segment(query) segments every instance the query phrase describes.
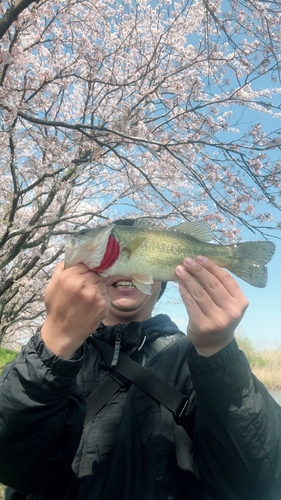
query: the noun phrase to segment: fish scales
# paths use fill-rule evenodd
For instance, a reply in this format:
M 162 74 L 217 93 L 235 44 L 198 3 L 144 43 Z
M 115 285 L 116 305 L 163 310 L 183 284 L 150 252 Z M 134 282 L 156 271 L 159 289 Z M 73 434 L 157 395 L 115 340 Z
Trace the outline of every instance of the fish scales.
M 119 274 L 128 277 L 133 273 L 142 274 L 145 268 L 153 277 L 155 281 L 168 281 L 178 279 L 174 271 L 177 265 L 181 264 L 185 257 L 195 258 L 199 254 L 204 255 L 224 267 L 231 262 L 233 250 L 230 246 L 222 246 L 201 242 L 192 237 L 180 232 L 164 230 L 160 232 L 156 230 L 135 230 L 134 235 L 134 239 L 144 239 L 140 246 L 133 250 L 133 254 L 124 250 L 130 243 L 132 239 L 131 233 L 118 227 L 114 229 L 112 233 L 122 244 L 121 252 L 119 261 L 114 265 L 112 270 L 113 274 Z

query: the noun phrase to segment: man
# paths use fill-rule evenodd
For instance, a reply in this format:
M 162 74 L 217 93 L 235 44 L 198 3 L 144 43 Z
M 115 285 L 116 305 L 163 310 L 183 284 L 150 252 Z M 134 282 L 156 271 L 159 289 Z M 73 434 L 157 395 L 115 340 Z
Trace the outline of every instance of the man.
M 6 498 L 36 500 L 162 500 L 204 499 L 221 500 L 281 500 L 281 409 L 251 372 L 247 360 L 234 341 L 234 332 L 248 305 L 248 301 L 231 275 L 203 256 L 199 256 L 194 260 L 188 258 L 176 269 L 181 295 L 189 316 L 188 336 L 182 334 L 166 315 L 151 316 L 161 290 L 161 283 L 154 283 L 150 297 L 137 290 L 129 280 L 117 276 L 104 278 L 80 264 L 65 270 L 62 263 L 58 264 L 45 293 L 47 316 L 40 332 L 32 338 L 14 363 L 7 367 L 2 377 L 0 417 L 0 481 L 10 486 Z M 190 396 L 184 424 L 178 424 L 169 410 L 136 385 L 126 381 L 84 427 L 85 399 L 114 369 L 107 366 L 93 342 L 93 337 L 101 339 L 116 348 L 118 338 L 123 352 L 183 394 Z

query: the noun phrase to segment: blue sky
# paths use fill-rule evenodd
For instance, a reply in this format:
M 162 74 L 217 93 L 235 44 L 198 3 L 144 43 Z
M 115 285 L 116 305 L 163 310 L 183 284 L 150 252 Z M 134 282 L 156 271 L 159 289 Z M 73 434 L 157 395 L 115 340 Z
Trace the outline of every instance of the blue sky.
M 281 346 L 281 293 L 280 289 L 281 285 L 281 240 L 270 238 L 276 243 L 276 251 L 272 260 L 268 265 L 268 283 L 266 287 L 261 289 L 256 288 L 237 278 L 237 281 L 250 302 L 250 304 L 237 330 L 238 335 L 244 335 L 252 341 L 255 347 L 262 349 L 266 347 L 271 348 L 277 346 Z M 185 331 L 188 321 L 188 317 L 185 308 L 181 302 L 179 293 L 175 284 L 169 284 L 165 294 L 157 306 L 155 313 L 166 313 L 174 320 L 182 331 Z M 274 234 L 281 236 L 281 230 L 276 230 Z M 254 239 L 248 236 L 247 240 Z

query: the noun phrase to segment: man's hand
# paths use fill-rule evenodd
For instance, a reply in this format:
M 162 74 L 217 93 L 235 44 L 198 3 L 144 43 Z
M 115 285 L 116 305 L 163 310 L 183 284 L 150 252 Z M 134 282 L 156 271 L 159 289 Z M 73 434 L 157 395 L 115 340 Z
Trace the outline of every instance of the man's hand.
M 202 256 L 198 256 L 195 261 L 186 257 L 182 266 L 178 266 L 175 270 L 180 281 L 180 292 L 189 316 L 189 321 L 187 332 L 189 338 L 197 350 L 198 354 L 205 356 L 210 356 L 214 354 L 231 342 L 234 337 L 234 331 L 242 318 L 249 304 L 247 299 L 232 276 L 230 274 L 210 260 Z
M 47 313 L 46 320 L 41 330 L 42 337 L 48 348 L 55 354 L 65 359 L 69 358 L 73 355 L 88 336 L 96 329 L 99 324 L 107 315 L 110 303 L 107 293 L 107 287 L 103 278 L 99 275 L 89 270 L 85 265 L 81 264 L 65 269 L 63 263 L 59 263 L 56 267 L 52 277 L 46 289 L 45 296 L 45 301 Z

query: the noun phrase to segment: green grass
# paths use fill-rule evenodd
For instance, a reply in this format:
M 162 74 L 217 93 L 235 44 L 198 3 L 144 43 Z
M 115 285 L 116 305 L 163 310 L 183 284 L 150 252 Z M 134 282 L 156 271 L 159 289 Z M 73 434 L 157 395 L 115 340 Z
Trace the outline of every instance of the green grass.
M 13 351 L 5 349 L 4 348 L 0 346 L 0 374 L 2 373 L 3 369 L 8 362 L 11 361 L 16 357 L 17 354 L 18 353 Z M 0 495 L 0 500 L 1 500 L 1 496 Z

